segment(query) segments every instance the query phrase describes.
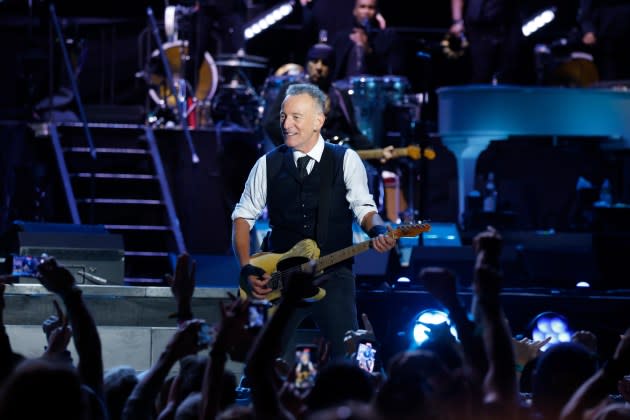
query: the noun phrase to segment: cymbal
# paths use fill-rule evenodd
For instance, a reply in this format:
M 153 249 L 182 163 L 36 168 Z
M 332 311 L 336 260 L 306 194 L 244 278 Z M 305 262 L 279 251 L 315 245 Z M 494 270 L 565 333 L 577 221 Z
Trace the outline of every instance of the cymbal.
M 304 73 L 304 67 L 298 64 L 294 63 L 288 63 L 283 65 L 276 70 L 274 74 L 275 76 L 292 75 L 298 75 Z
M 216 65 L 222 67 L 236 67 L 257 68 L 266 68 L 265 64 L 249 61 L 239 58 L 234 58 L 230 59 L 216 61 Z
M 217 57 L 218 60 L 243 60 L 253 62 L 263 63 L 264 64 L 268 62 L 268 59 L 265 57 L 252 55 L 248 55 L 241 52 L 237 52 L 236 54 L 218 54 Z

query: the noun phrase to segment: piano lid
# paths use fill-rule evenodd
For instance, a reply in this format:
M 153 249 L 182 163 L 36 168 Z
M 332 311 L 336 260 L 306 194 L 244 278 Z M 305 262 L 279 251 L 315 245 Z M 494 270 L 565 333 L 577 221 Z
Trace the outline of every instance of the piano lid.
M 438 132 L 443 137 L 458 137 L 491 136 L 501 139 L 511 136 L 602 136 L 623 142 L 623 147 L 630 147 L 630 91 L 612 89 L 590 88 L 537 87 L 506 85 L 465 85 L 467 86 L 444 87 L 437 90 L 438 98 Z

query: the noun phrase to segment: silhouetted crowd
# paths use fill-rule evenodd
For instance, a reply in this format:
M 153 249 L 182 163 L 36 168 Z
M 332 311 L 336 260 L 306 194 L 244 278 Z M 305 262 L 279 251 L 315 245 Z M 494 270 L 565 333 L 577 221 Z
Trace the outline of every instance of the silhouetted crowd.
M 13 352 L 1 317 L 0 322 L 0 419 L 14 419 L 276 419 L 604 419 L 630 418 L 630 380 L 623 375 L 630 373 L 630 330 L 621 333 L 615 353 L 608 359 L 597 354 L 597 337 L 585 330 L 573 334 L 571 342 L 554 344 L 542 351 L 548 340 L 515 339 L 501 305 L 502 272 L 500 263 L 503 238 L 491 226 L 473 238 L 475 257 L 472 308 L 466 308 L 458 297 L 455 275 L 447 269 L 428 266 L 417 274 L 428 291 L 449 311 L 449 316 L 458 333 L 455 339 L 446 323 L 430 329 L 429 340 L 418 347 L 400 352 L 380 365 L 373 363 L 373 346 L 358 347 L 360 343 L 378 343 L 378 333 L 374 331 L 366 314 L 362 317 L 364 329 L 348 331 L 345 338 L 346 356 L 338 359 L 328 358 L 329 343 L 319 342 L 304 348 L 294 361 L 285 356 L 281 338 L 291 314 L 304 303 L 303 299 L 322 278 L 306 272 L 294 272 L 266 322 L 260 327 L 252 317 L 253 301 L 229 295 L 221 306 L 221 321 L 211 327 L 195 317 L 190 307 L 195 285 L 195 263 L 186 253 L 179 256 L 174 275 L 167 278 L 177 307 L 177 329 L 152 367 L 141 373 L 126 365 L 104 371 L 101 341 L 93 318 L 71 273 L 50 257 L 38 266 L 40 283 L 64 304 L 42 323 L 48 342 L 42 357 L 28 358 Z M 237 387 L 237 376 L 225 368 L 228 359 L 245 363 L 244 375 Z M 4 293 L 11 278 L 6 276 L 0 284 L 0 317 L 5 311 Z M 73 360 L 67 348 L 73 339 L 79 360 Z

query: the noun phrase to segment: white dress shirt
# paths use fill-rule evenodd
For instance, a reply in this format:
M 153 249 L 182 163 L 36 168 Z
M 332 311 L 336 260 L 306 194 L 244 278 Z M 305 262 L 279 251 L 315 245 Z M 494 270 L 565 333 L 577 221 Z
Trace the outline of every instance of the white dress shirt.
M 343 165 L 344 182 L 347 190 L 346 199 L 360 225 L 367 213 L 378 211 L 373 198 L 368 189 L 366 172 L 362 161 L 358 154 L 352 149 L 347 149 L 344 154 Z M 240 199 L 236 205 L 231 217 L 233 221 L 238 218 L 246 219 L 251 229 L 266 207 L 267 195 L 267 182 L 266 155 L 259 158 L 250 172 Z M 308 154 L 311 159 L 307 166 L 307 171 L 310 175 L 316 161 L 320 162 L 325 146 L 325 142 L 321 134 L 314 148 Z M 293 158 L 297 168 L 297 159 L 305 154 L 294 149 Z

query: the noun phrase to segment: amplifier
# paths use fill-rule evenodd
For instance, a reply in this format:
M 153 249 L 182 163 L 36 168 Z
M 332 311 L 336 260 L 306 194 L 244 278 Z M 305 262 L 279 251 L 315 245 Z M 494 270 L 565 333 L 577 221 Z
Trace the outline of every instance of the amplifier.
M 91 230 L 81 231 L 47 231 L 43 228 L 36 231 L 24 231 L 16 233 L 19 247 L 17 251 L 18 255 L 39 257 L 42 253 L 53 257 L 73 274 L 78 284 L 93 284 L 124 285 L 124 248 L 122 235 L 112 234 L 106 231 Z M 20 278 L 21 282 L 32 282 L 33 279 Z

